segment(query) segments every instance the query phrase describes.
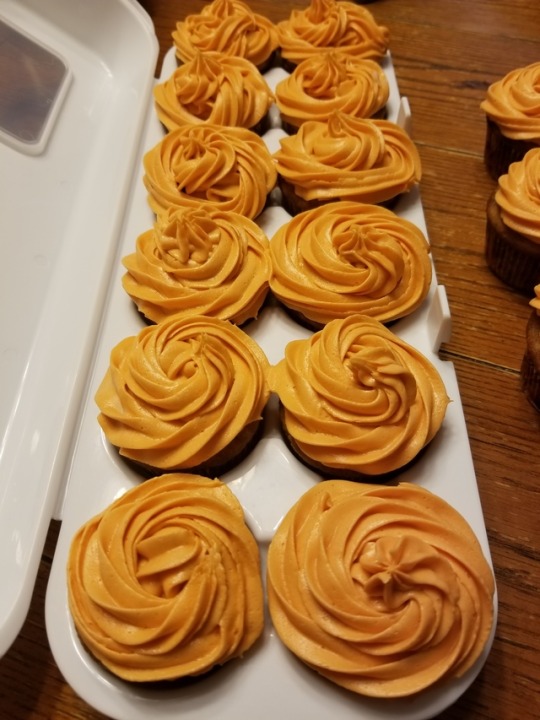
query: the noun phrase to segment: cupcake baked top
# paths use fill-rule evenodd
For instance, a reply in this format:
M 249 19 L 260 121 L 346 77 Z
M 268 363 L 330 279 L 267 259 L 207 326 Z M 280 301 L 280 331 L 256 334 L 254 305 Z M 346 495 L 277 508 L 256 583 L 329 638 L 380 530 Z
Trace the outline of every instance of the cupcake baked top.
M 284 121 L 297 127 L 307 120 L 326 120 L 333 112 L 338 111 L 358 117 L 369 118 L 383 109 L 389 97 L 389 88 L 386 76 L 379 64 L 372 60 L 357 57 L 336 51 L 315 55 L 301 62 L 288 77 L 279 82 L 275 89 L 276 103 Z
M 382 322 L 387 322 L 409 314 L 421 304 L 429 290 L 432 274 L 429 245 L 423 233 L 412 223 L 379 206 L 343 201 L 338 201 L 301 213 L 280 228 L 270 241 L 272 268 L 270 286 L 274 294 L 287 306 L 317 325 L 323 325 L 334 319 L 358 313 L 368 315 Z
M 269 370 L 270 389 L 277 394 L 284 409 L 284 428 L 294 447 L 307 459 L 337 474 L 340 470 L 374 476 L 391 473 L 405 466 L 430 442 L 441 426 L 449 400 L 442 379 L 434 366 L 417 350 L 406 343 L 377 321 L 365 316 L 354 315 L 342 320 L 334 320 L 308 339 L 291 341 L 286 347 L 284 359 Z
M 514 140 L 530 141 L 540 144 L 540 61 L 525 67 L 513 70 L 501 79 L 489 86 L 486 97 L 480 106 L 486 114 L 499 128 L 503 135 Z
M 281 147 L 274 155 L 278 171 L 282 178 L 293 186 L 296 194 L 304 200 L 323 202 L 344 199 L 370 203 L 385 202 L 411 189 L 421 179 L 421 161 L 416 147 L 406 132 L 396 124 L 385 120 L 374 120 L 355 118 L 340 112 L 334 112 L 326 122 L 306 121 L 295 134 L 280 140 Z
M 114 674 L 127 681 L 152 682 L 198 675 L 247 652 L 263 630 L 263 597 L 258 547 L 244 520 L 242 508 L 232 492 L 222 482 L 193 475 L 171 474 L 152 479 L 137 485 L 81 527 L 72 540 L 67 567 L 67 581 L 69 605 L 78 634 L 94 656 Z
M 149 195 L 149 205 L 158 216 L 170 207 L 187 207 L 212 206 L 220 210 L 236 212 L 253 219 L 262 211 L 269 193 L 276 184 L 277 173 L 273 159 L 263 140 L 251 130 L 210 124 L 189 124 L 168 133 L 144 156 L 144 183 Z
M 389 32 L 387 28 L 377 24 L 372 14 L 363 6 L 341 0 L 312 0 L 307 8 L 292 10 L 289 18 L 276 24 L 282 57 L 295 65 L 306 59 L 337 48 L 351 56 L 377 59 L 382 58 L 388 49 L 389 39 Z
M 395 486 L 376 486 L 330 479 L 313 487 L 296 503 L 281 523 L 268 550 L 267 577 L 268 600 L 272 621 L 283 643 L 304 662 L 338 685 L 365 696 L 395 698 L 413 695 L 443 679 L 459 678 L 479 659 L 488 641 L 493 622 L 494 578 L 476 537 L 466 520 L 445 501 L 421 487 L 406 483 Z
M 191 61 L 198 51 L 218 51 L 245 58 L 261 69 L 271 57 L 278 46 L 278 37 L 276 27 L 269 19 L 252 11 L 248 4 L 239 0 L 214 0 L 202 8 L 201 13 L 189 15 L 182 21 L 178 22 L 172 36 L 178 59 L 184 62 Z
M 256 316 L 268 292 L 271 265 L 268 239 L 255 222 L 238 214 L 211 208 L 187 208 L 172 208 L 157 219 L 153 228 L 140 235 L 136 244 L 136 252 L 122 259 L 127 272 L 122 279 L 123 286 L 143 314 L 151 321 L 158 322 L 173 314 L 183 317 L 193 315 L 213 316 L 239 324 Z
M 521 161 L 512 163 L 509 168 L 508 173 L 499 177 L 495 200 L 499 208 L 502 221 L 506 226 L 533 242 L 540 244 L 540 147 L 529 150 Z
M 108 441 L 118 448 L 121 455 L 142 465 L 164 471 L 183 470 L 195 468 L 209 461 L 236 439 L 246 426 L 259 422 L 269 396 L 267 379 L 268 361 L 260 347 L 244 332 L 227 321 L 200 317 L 180 318 L 172 316 L 160 323 L 143 328 L 138 335 L 124 339 L 113 348 L 108 369 L 96 393 L 96 402 L 100 410 L 98 421 Z
M 187 123 L 204 123 L 251 128 L 255 127 L 267 113 L 273 101 L 273 94 L 260 73 L 252 63 L 240 57 L 230 56 L 222 52 L 197 52 L 191 60 L 178 67 L 168 79 L 154 88 L 154 99 L 158 117 L 168 130 L 173 130 Z

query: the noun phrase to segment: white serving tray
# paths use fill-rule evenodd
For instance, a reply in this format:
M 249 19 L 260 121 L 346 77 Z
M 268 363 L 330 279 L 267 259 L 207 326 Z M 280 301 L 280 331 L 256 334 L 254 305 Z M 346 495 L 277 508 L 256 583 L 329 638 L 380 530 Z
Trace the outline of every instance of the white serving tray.
M 466 676 L 405 700 L 383 701 L 363 698 L 334 686 L 294 659 L 277 638 L 268 619 L 263 637 L 242 660 L 234 661 L 207 677 L 191 682 L 156 688 L 126 683 L 112 676 L 90 657 L 77 638 L 67 604 L 65 573 L 69 545 L 77 528 L 141 480 L 106 442 L 97 422 L 94 394 L 108 366 L 111 349 L 124 337 L 136 334 L 145 324 L 121 286 L 121 257 L 134 251 L 136 237 L 150 227 L 153 221 L 142 180 L 142 155 L 164 135 L 150 102 L 142 144 L 136 148 L 136 168 L 127 201 L 125 221 L 119 236 L 99 338 L 66 475 L 65 493 L 59 511 L 62 523 L 46 597 L 46 625 L 52 652 L 64 677 L 80 696 L 99 711 L 117 720 L 171 720 L 179 717 L 190 720 L 213 717 L 225 720 L 252 717 L 262 720 L 305 718 L 320 720 L 339 715 L 340 720 L 423 720 L 438 714 L 459 697 L 476 677 L 490 649 L 493 633 L 481 658 Z M 394 324 L 391 329 L 426 355 L 439 370 L 452 400 L 441 430 L 426 453 L 401 478 L 424 486 L 450 502 L 472 524 L 488 560 L 490 555 L 465 422 L 453 365 L 438 358 L 439 343 L 449 340 L 451 321 L 444 287 L 437 284 L 435 273 L 428 297 L 415 314 Z M 272 400 L 263 438 L 250 456 L 239 466 L 222 477 L 242 503 L 249 524 L 260 545 L 264 568 L 267 547 L 283 515 L 304 491 L 320 480 L 289 453 L 280 435 L 275 405 Z M 245 329 L 259 342 L 272 364 L 278 361 L 288 340 L 309 334 L 272 303 Z M 400 99 L 390 55 L 383 64 L 391 82 L 390 118 L 406 125 L 411 121 L 406 99 Z M 419 191 L 400 201 L 395 211 L 417 224 L 427 234 Z M 259 221 L 269 236 L 289 217 L 279 206 L 265 210 Z M 270 149 L 275 149 L 283 130 L 276 126 L 265 137 Z M 162 80 L 172 72 L 176 62 L 172 50 L 163 64 Z M 282 72 L 274 70 L 267 77 L 273 86 Z
M 64 472 L 93 356 L 96 336 L 118 245 L 118 239 L 152 89 L 158 46 L 151 20 L 135 0 L 0 0 L 0 21 L 58 57 L 67 70 L 40 141 L 27 144 L 0 137 L 0 243 L 2 260 L 0 290 L 0 578 L 0 657 L 6 652 L 26 619 L 45 538 L 65 476 Z M 2 105 L 20 113 L 34 97 L 43 100 L 45 82 L 30 88 L 28 96 L 13 98 L 6 80 L 14 74 L 26 41 L 17 42 L 12 33 L 1 49 Z

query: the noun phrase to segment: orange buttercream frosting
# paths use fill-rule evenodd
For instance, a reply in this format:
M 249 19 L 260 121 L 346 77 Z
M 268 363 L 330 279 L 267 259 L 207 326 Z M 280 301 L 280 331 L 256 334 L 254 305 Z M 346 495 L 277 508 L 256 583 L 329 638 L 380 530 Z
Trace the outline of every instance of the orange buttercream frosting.
M 540 284 L 539 284 L 534 287 L 535 295 L 535 297 L 531 299 L 530 303 L 529 303 L 531 307 L 535 310 L 538 315 L 540 315 Z
M 257 66 L 262 66 L 269 60 L 278 46 L 277 29 L 269 19 L 252 11 L 249 5 L 239 0 L 214 0 L 202 8 L 201 13 L 189 15 L 183 21 L 178 22 L 172 35 L 177 57 L 184 62 L 191 60 L 197 52 L 217 51 L 245 58 Z
M 508 173 L 499 177 L 495 200 L 500 209 L 501 219 L 506 226 L 535 243 L 540 243 L 540 148 L 533 148 L 527 152 L 521 161 L 512 163 L 509 168 Z
M 123 287 L 147 318 L 156 323 L 173 314 L 180 316 L 200 315 L 216 317 L 239 324 L 256 317 L 268 291 L 271 268 L 268 239 L 255 222 L 238 214 L 215 209 L 173 208 L 156 220 L 154 227 L 137 237 L 136 252 L 122 259 L 127 271 L 122 280 Z
M 269 193 L 275 186 L 277 174 L 273 160 L 263 140 L 252 131 L 244 128 L 227 127 L 210 124 L 189 124 L 168 133 L 144 157 L 144 183 L 149 195 L 150 208 L 158 215 L 171 207 L 189 207 L 212 206 L 221 210 L 236 212 L 253 219 L 263 210 Z
M 343 199 L 372 203 L 384 202 L 411 189 L 421 179 L 421 164 L 418 152 L 412 140 L 397 124 L 384 120 L 358 119 L 340 112 L 334 112 L 326 122 L 306 121 L 295 134 L 280 140 L 281 148 L 274 154 L 279 174 L 288 182 L 292 184 L 297 195 L 305 200 L 329 201 Z
M 297 127 L 307 120 L 326 120 L 334 112 L 338 111 L 362 118 L 369 118 L 384 108 L 389 96 L 389 88 L 386 76 L 379 64 L 372 60 L 354 57 L 343 53 L 331 51 L 311 57 L 300 63 L 288 77 L 277 84 L 275 92 L 277 105 L 284 120 Z
M 233 441 L 247 425 L 259 421 L 269 396 L 267 380 L 268 361 L 262 350 L 247 334 L 231 323 L 215 318 L 172 316 L 156 325 L 145 327 L 138 335 L 124 339 L 113 348 L 110 358 L 110 365 L 96 393 L 96 402 L 100 411 L 98 419 L 106 437 L 125 457 L 147 466 L 166 471 L 191 469 L 205 463 Z
M 362 315 L 354 315 L 344 319 L 333 320 L 309 339 L 290 341 L 286 347 L 284 359 L 270 369 L 269 378 L 271 390 L 277 394 L 284 409 L 284 428 L 292 442 L 303 455 L 332 472 L 340 470 L 374 476 L 393 472 L 405 466 L 428 444 L 438 431 L 443 421 L 449 400 L 442 379 L 434 366 L 417 350 L 399 338 L 378 321 Z
M 443 679 L 461 677 L 478 660 L 486 646 L 494 620 L 494 575 L 470 526 L 462 516 L 445 501 L 421 487 L 406 483 L 395 486 L 375 486 L 331 479 L 310 489 L 285 516 L 271 543 L 268 554 L 267 587 L 270 612 L 275 629 L 285 645 L 303 661 L 335 683 L 362 695 L 385 698 L 410 696 Z
M 242 508 L 232 492 L 219 481 L 188 474 L 171 474 L 149 480 L 128 491 L 101 513 L 84 524 L 73 538 L 68 561 L 67 578 L 69 605 L 77 631 L 87 647 L 100 662 L 122 679 L 139 682 L 151 682 L 198 675 L 245 653 L 260 635 L 263 628 L 263 597 L 258 548 L 255 539 L 245 524 Z
M 428 293 L 432 275 L 429 245 L 424 235 L 415 225 L 380 206 L 342 201 L 327 204 L 300 214 L 279 229 L 270 241 L 272 268 L 270 286 L 274 294 L 286 305 L 317 324 L 324 324 L 334 319 L 361 312 L 384 322 L 408 315 L 420 305 Z
M 242 58 L 230 56 L 220 52 L 196 53 L 192 60 L 178 67 L 168 79 L 154 88 L 154 98 L 158 117 L 168 130 L 173 130 L 185 124 L 194 123 L 204 123 L 251 128 L 257 125 L 267 113 L 273 101 L 273 94 L 258 69 L 250 62 Z
M 531 141 L 540 144 L 540 61 L 524 67 L 513 70 L 501 79 L 489 86 L 486 97 L 480 106 L 488 117 L 497 124 L 503 135 L 514 140 Z
M 379 59 L 387 52 L 389 41 L 389 32 L 387 28 L 378 24 L 372 14 L 363 6 L 340 0 L 312 0 L 306 9 L 293 9 L 288 19 L 277 23 L 277 27 L 282 57 L 296 65 L 305 59 L 333 49 L 338 49 L 352 56 Z

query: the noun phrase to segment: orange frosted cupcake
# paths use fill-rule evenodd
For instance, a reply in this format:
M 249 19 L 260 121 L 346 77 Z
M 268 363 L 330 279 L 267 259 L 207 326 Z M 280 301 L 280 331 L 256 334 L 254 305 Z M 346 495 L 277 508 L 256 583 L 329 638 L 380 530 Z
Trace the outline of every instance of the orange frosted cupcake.
M 501 175 L 507 172 L 511 163 L 521 160 L 528 151 L 540 145 L 540 61 L 525 67 L 513 70 L 488 88 L 487 95 L 481 106 L 486 115 L 487 126 L 484 159 L 489 174 L 495 181 Z
M 217 317 L 239 325 L 257 316 L 268 292 L 271 266 L 268 239 L 255 222 L 238 214 L 214 209 L 174 208 L 157 219 L 154 227 L 137 238 L 136 252 L 122 259 L 127 271 L 122 280 L 124 288 L 144 316 L 151 321 L 158 322 L 175 313 L 179 318 L 194 315 Z
M 521 367 L 521 387 L 527 398 L 534 408 L 540 412 L 540 283 L 535 288 L 535 297 L 529 302 L 533 309 L 528 320 L 526 331 L 526 343 L 525 350 Z
M 291 75 L 280 82 L 275 89 L 276 103 L 280 111 L 284 129 L 288 131 L 296 131 L 298 127 L 308 120 L 317 120 L 326 121 L 331 114 L 338 111 L 361 118 L 380 117 L 385 115 L 385 108 L 389 95 L 389 88 L 386 76 L 379 64 L 372 60 L 355 57 L 344 53 L 331 51 L 311 57 L 301 62 L 294 70 Z
M 329 680 L 359 695 L 385 699 L 411 696 L 438 683 L 462 677 L 484 653 L 494 624 L 494 574 L 468 521 L 442 499 L 415 484 L 403 483 L 396 486 L 376 486 L 329 479 L 307 491 L 284 517 L 269 547 L 267 566 L 267 589 L 270 615 L 279 638 L 298 658 Z
M 178 22 L 172 36 L 178 59 L 183 62 L 191 61 L 197 52 L 217 51 L 244 58 L 250 61 L 263 72 L 272 64 L 278 44 L 277 30 L 272 22 L 265 17 L 252 11 L 248 4 L 239 0 L 214 0 L 202 8 L 201 13 L 189 15 L 182 21 Z
M 154 97 L 157 114 L 160 120 L 169 131 L 186 124 L 197 123 L 205 123 L 248 128 L 260 133 L 266 129 L 265 121 L 269 109 L 273 102 L 273 94 L 260 73 L 254 65 L 247 60 L 220 52 L 197 53 L 193 59 L 178 67 L 168 79 L 154 88 Z
M 299 459 L 322 475 L 336 478 L 382 480 L 387 479 L 410 464 L 430 442 L 441 427 L 449 400 L 442 380 L 436 369 L 420 352 L 400 339 L 379 322 L 366 316 L 354 315 L 342 320 L 333 320 L 309 339 L 292 341 L 286 346 L 284 359 L 270 369 L 269 377 L 270 389 L 278 395 L 282 409 L 282 426 L 286 442 Z
M 349 200 L 368 203 L 385 203 L 396 200 L 398 196 L 409 191 L 421 180 L 421 163 L 417 149 L 410 137 L 397 124 L 384 120 L 358 119 L 340 112 L 334 112 L 326 122 L 308 121 L 301 126 L 296 134 L 280 140 L 281 148 L 274 155 L 279 176 L 279 183 L 283 196 L 283 205 L 292 215 L 328 202 L 339 200 Z
M 277 173 L 273 159 L 264 142 L 257 134 L 244 128 L 225 127 L 212 124 L 193 124 L 184 126 L 166 134 L 162 140 L 144 155 L 144 183 L 149 195 L 149 204 L 157 216 L 172 207 L 211 207 L 224 211 L 232 211 L 253 219 L 264 209 L 268 195 L 276 184 Z
M 277 27 L 281 57 L 285 66 L 289 69 L 306 59 L 337 49 L 352 56 L 365 58 L 380 59 L 386 54 L 389 42 L 389 32 L 387 28 L 378 24 L 370 11 L 354 3 L 341 0 L 312 0 L 305 9 L 293 9 L 288 19 L 277 23 Z
M 269 397 L 269 389 L 267 381 L 268 361 L 260 347 L 244 332 L 230 323 L 216 318 L 194 317 L 183 319 L 173 316 L 157 324 L 145 327 L 137 336 L 126 338 L 113 348 L 108 369 L 96 393 L 96 402 L 100 411 L 98 420 L 106 438 L 127 459 L 147 473 L 186 471 L 198 473 L 212 477 L 217 476 L 239 463 L 255 445 L 262 430 L 262 414 Z
M 313 329 L 319 329 L 332 320 L 360 313 L 384 322 L 389 322 L 412 313 L 422 303 L 428 292 L 432 276 L 429 244 L 421 231 L 412 223 L 379 206 L 343 201 L 330 203 L 298 215 L 280 228 L 272 238 L 270 244 L 272 267 L 270 286 L 273 293 L 300 321 Z
M 540 147 L 529 151 L 521 161 L 512 163 L 507 173 L 499 178 L 497 191 L 489 198 L 487 210 L 486 241 L 486 257 L 488 266 L 496 276 L 509 286 L 529 296 L 533 294 L 534 286 L 540 282 Z
M 244 520 L 243 510 L 233 493 L 219 480 L 184 474 L 171 474 L 148 480 L 134 487 L 81 527 L 72 540 L 67 567 L 67 585 L 69 606 L 77 632 L 89 652 L 111 672 L 126 681 L 142 683 L 170 680 L 200 675 L 247 652 L 263 631 L 263 595 L 258 546 Z

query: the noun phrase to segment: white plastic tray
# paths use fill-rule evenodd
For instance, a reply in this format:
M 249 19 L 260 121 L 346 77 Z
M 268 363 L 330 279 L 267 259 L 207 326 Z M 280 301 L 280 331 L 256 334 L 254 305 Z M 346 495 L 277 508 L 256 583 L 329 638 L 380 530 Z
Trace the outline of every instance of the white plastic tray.
M 0 517 L 0 657 L 6 652 L 25 620 L 49 523 L 64 476 L 64 468 L 92 361 L 94 345 L 132 177 L 151 92 L 158 45 L 149 17 L 135 0 L 0 0 L 0 19 L 61 57 L 66 67 L 66 76 L 47 126 L 48 138 L 35 146 L 0 141 L 0 246 L 2 261 L 0 289 Z M 4 42 L 4 64 L 17 59 L 17 44 Z M 2 92 L 7 92 L 10 70 L 3 66 Z
M 251 716 L 263 720 L 303 718 L 323 720 L 336 715 L 342 720 L 419 720 L 433 717 L 457 699 L 471 683 L 483 664 L 491 646 L 491 638 L 476 666 L 461 680 L 449 682 L 407 700 L 381 701 L 362 698 L 334 686 L 295 660 L 284 648 L 267 620 L 263 637 L 242 661 L 232 661 L 211 676 L 186 684 L 157 689 L 124 683 L 111 675 L 90 657 L 77 638 L 67 605 L 65 571 L 70 541 L 79 526 L 141 480 L 106 442 L 97 422 L 94 394 L 108 366 L 111 348 L 123 338 L 137 333 L 145 324 L 121 285 L 122 268 L 119 258 L 134 251 L 136 237 L 151 226 L 153 217 L 149 209 L 142 180 L 142 154 L 162 137 L 163 131 L 151 105 L 144 140 L 137 157 L 137 165 L 114 269 L 88 390 L 69 470 L 67 488 L 61 514 L 62 524 L 46 598 L 46 622 L 51 649 L 62 673 L 78 694 L 98 710 L 117 720 L 165 720 L 181 717 L 188 720 L 212 717 L 228 720 Z M 402 478 L 424 486 L 449 501 L 472 525 L 489 560 L 489 549 L 455 372 L 452 364 L 438 359 L 439 343 L 449 339 L 450 317 L 445 292 L 434 277 L 428 298 L 415 314 L 392 325 L 392 330 L 423 352 L 437 366 L 452 400 L 442 428 L 426 453 Z M 280 435 L 274 405 L 263 436 L 253 453 L 238 467 L 222 477 L 242 502 L 249 524 L 259 542 L 264 563 L 268 544 L 281 518 L 304 491 L 320 480 L 289 453 Z M 278 361 L 288 340 L 308 334 L 274 304 L 264 310 L 259 319 L 246 329 L 258 341 L 273 364 Z M 384 64 L 391 83 L 390 118 L 406 124 L 411 120 L 406 100 L 400 100 L 390 56 Z M 399 203 L 396 211 L 426 230 L 419 192 L 414 192 Z M 270 237 L 289 216 L 279 206 L 266 210 L 259 221 Z M 265 136 L 270 149 L 275 150 L 282 131 L 276 127 Z M 163 80 L 172 72 L 176 62 L 171 50 L 163 66 Z M 271 86 L 279 79 L 280 71 L 271 71 L 268 77 Z

